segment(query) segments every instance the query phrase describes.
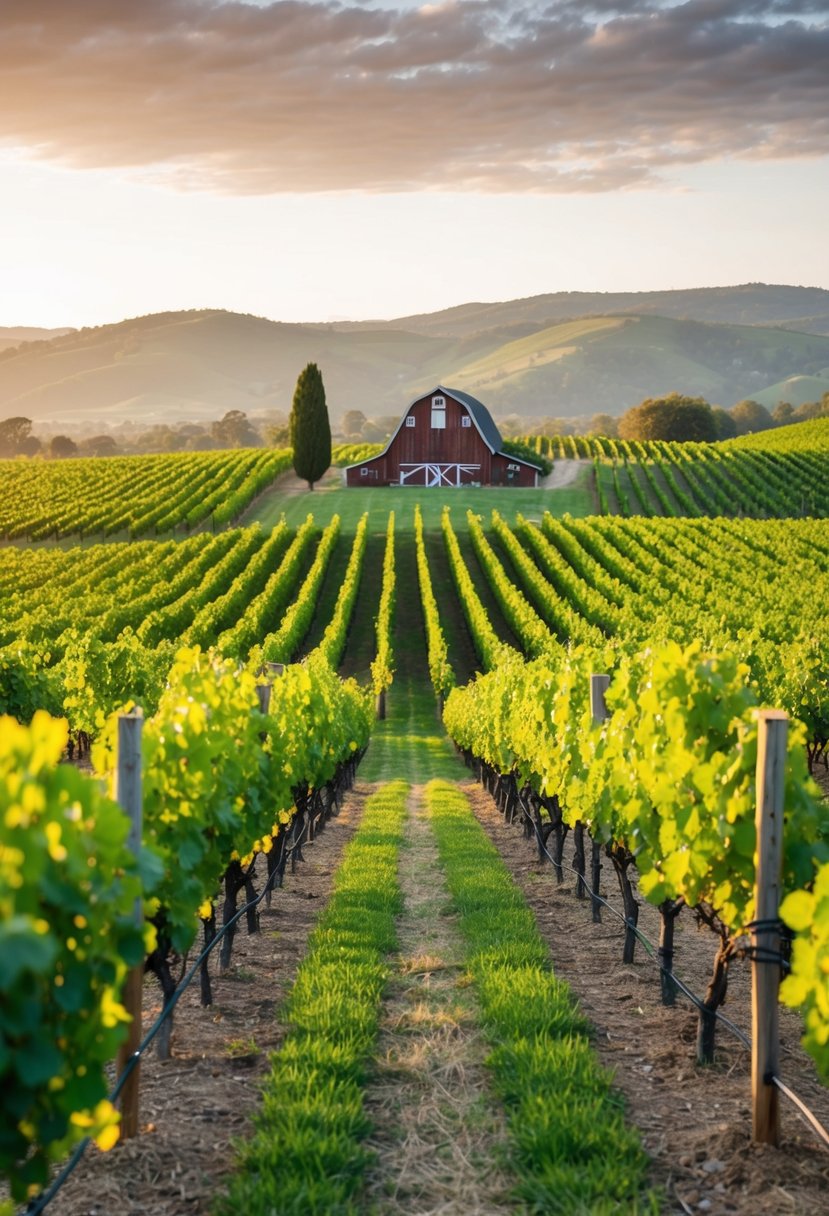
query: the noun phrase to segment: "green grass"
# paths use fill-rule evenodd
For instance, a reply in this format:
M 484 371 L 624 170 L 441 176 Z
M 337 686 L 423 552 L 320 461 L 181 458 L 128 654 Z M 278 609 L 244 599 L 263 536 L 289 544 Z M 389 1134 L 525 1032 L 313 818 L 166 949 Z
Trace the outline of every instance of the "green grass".
M 489 519 L 493 507 L 511 521 L 519 511 L 528 518 L 540 518 L 545 510 L 559 518 L 568 513 L 576 518 L 594 514 L 595 509 L 589 487 L 590 470 L 585 467 L 576 483 L 563 489 L 526 488 L 460 487 L 452 490 L 397 487 L 351 488 L 336 486 L 287 494 L 277 488 L 260 498 L 252 511 L 244 517 L 245 525 L 257 521 L 270 528 L 276 524 L 283 513 L 289 525 L 296 528 L 311 511 L 318 526 L 324 527 L 335 512 L 341 516 L 343 533 L 352 535 L 363 512 L 369 512 L 369 532 L 384 532 L 390 510 L 396 511 L 396 532 L 413 531 L 414 505 L 419 501 L 426 531 L 439 530 L 442 509 L 445 504 L 451 505 L 453 517 L 460 526 L 469 508 Z
M 390 973 L 385 958 L 396 946 L 395 921 L 403 907 L 396 869 L 406 813 L 407 786 L 400 782 L 386 786 L 367 801 L 361 826 L 348 846 L 336 876 L 334 893 L 309 942 L 309 952 L 301 967 L 282 1015 L 292 1028 L 282 1048 L 274 1054 L 253 1138 L 240 1148 L 236 1171 L 226 1196 L 215 1207 L 219 1216 L 285 1216 L 341 1216 L 361 1210 L 355 1199 L 370 1155 L 361 1145 L 369 1129 L 362 1092 L 366 1066 L 377 1035 L 380 999 Z
M 588 1028 L 566 985 L 553 975 L 548 954 L 531 912 L 496 851 L 472 815 L 465 794 L 454 785 L 433 781 L 427 789 L 427 805 L 460 929 L 467 946 L 466 962 L 481 1005 L 483 1025 L 492 1047 L 489 1059 L 495 1089 L 506 1109 L 511 1143 L 510 1167 L 519 1180 L 515 1194 L 529 1212 L 579 1216 L 608 1216 L 612 1213 L 658 1213 L 659 1200 L 646 1186 L 647 1159 L 635 1131 L 626 1126 L 621 1098 L 612 1088 L 612 1077 L 599 1062 L 589 1043 Z
M 387 718 L 374 724 L 368 751 L 360 767 L 360 778 L 367 781 L 385 781 L 399 778 L 413 784 L 425 782 L 433 778 L 460 779 L 464 776 L 464 768 L 438 718 L 434 694 L 428 682 L 396 678 L 387 696 Z
M 796 407 L 802 404 L 820 401 L 824 393 L 829 391 L 829 371 L 823 371 L 816 375 L 793 375 L 752 394 L 752 398 L 772 411 L 779 401 L 786 401 Z

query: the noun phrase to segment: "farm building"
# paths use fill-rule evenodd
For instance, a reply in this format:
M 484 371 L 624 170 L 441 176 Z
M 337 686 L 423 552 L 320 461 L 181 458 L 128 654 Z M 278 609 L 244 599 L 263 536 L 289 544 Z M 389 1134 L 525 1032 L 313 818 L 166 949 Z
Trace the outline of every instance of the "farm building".
M 346 485 L 351 486 L 370 485 L 445 486 L 475 485 L 532 487 L 537 484 L 539 470 L 535 465 L 504 452 L 502 438 L 487 408 L 479 400 L 461 391 L 438 386 L 430 392 L 416 399 L 409 407 L 382 453 L 346 468 Z

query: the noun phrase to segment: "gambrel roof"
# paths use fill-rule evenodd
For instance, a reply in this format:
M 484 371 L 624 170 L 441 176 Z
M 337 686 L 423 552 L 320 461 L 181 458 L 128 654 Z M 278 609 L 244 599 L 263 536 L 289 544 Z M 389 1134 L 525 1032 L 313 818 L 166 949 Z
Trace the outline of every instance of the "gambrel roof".
M 502 437 L 488 409 L 477 399 L 462 391 L 438 386 L 431 395 L 442 393 L 452 396 L 466 407 L 484 441 L 494 454 L 502 449 L 503 441 Z

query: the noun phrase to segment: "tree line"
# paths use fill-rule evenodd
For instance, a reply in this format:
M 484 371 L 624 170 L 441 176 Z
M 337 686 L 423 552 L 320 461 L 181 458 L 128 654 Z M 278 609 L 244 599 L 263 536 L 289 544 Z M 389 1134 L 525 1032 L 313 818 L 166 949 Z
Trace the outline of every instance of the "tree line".
M 0 420 L 0 457 L 36 457 L 55 459 L 72 457 L 147 454 L 180 451 L 199 451 L 270 446 L 293 447 L 292 428 L 298 390 L 302 397 L 321 393 L 329 446 L 332 438 L 343 442 L 386 442 L 401 421 L 398 415 L 367 416 L 360 410 L 345 411 L 337 428 L 331 429 L 321 374 L 316 364 L 308 364 L 299 377 L 290 415 L 274 409 L 253 420 L 240 410 L 230 410 L 220 419 L 202 423 L 187 422 L 147 425 L 128 420 L 105 432 L 90 431 L 89 425 L 72 428 L 74 435 L 60 432 L 35 434 L 33 420 L 20 416 Z M 603 412 L 580 418 L 509 414 L 498 419 L 499 429 L 506 440 L 526 434 L 605 436 L 611 438 L 717 441 L 829 415 L 829 391 L 820 400 L 795 406 L 782 400 L 772 410 L 752 399 L 744 399 L 728 410 L 709 403 L 703 398 L 674 393 L 644 400 L 618 417 Z M 302 407 L 312 412 L 319 407 L 312 404 Z M 324 433 L 319 441 L 325 450 Z
M 821 417 L 829 417 L 829 392 L 825 392 L 820 402 L 804 404 L 796 408 L 786 402 L 780 402 L 771 412 L 763 404 L 751 399 L 742 400 L 729 410 L 709 404 L 703 397 L 690 397 L 675 393 L 656 398 L 647 398 L 621 416 L 614 437 L 631 440 L 652 440 L 713 442 Z

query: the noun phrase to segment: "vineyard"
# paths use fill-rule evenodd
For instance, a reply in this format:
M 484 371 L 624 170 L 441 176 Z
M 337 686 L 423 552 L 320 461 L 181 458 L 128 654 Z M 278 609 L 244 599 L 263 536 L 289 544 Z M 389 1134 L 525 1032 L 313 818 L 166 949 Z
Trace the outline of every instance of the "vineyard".
M 532 451 L 551 458 L 589 461 L 592 465 L 598 511 L 603 514 L 685 517 L 737 517 L 786 518 L 802 516 L 825 517 L 829 512 L 829 474 L 826 459 L 829 448 L 829 425 L 825 419 L 806 424 L 753 435 L 717 444 L 619 440 L 611 438 L 527 436 L 523 441 Z
M 792 442 L 674 445 L 579 439 L 529 440 L 558 462 L 577 461 L 598 509 L 575 518 L 556 490 L 460 493 L 439 502 L 390 488 L 372 502 L 329 479 L 315 492 L 282 494 L 277 479 L 291 453 L 259 451 L 9 465 L 0 554 L 0 908 L 0 1071 L 4 1090 L 0 1169 L 9 1208 L 69 1216 L 106 1197 L 107 1212 L 533 1211 L 603 1213 L 819 1211 L 829 1170 L 827 1146 L 784 1107 L 777 1155 L 752 1150 L 749 987 L 753 970 L 780 973 L 785 1050 L 764 1070 L 775 1101 L 790 1088 L 827 1124 L 829 1062 L 829 813 L 818 789 L 829 751 L 829 538 L 825 427 Z M 757 815 L 768 730 L 779 741 L 781 802 L 780 921 L 757 905 Z M 659 1089 L 684 1118 L 668 1137 L 648 1120 Z M 129 1125 L 131 1093 L 154 1112 Z M 239 1100 L 246 1122 L 218 1132 Z M 796 1206 L 782 1209 L 776 1176 Z M 752 1152 L 757 1178 L 737 1169 Z M 619 1056 L 625 1035 L 641 1054 Z M 605 970 L 586 979 L 593 954 Z

